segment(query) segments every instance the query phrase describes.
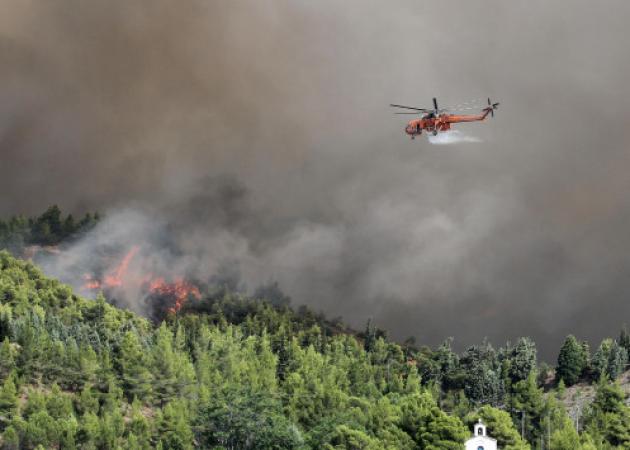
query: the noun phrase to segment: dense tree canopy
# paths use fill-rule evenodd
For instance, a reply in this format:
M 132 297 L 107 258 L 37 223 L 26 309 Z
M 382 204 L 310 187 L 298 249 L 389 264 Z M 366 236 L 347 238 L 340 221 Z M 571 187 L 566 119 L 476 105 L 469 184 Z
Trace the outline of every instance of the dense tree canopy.
M 27 218 L 23 216 L 14 216 L 6 220 L 0 220 L 0 249 L 7 249 L 20 256 L 26 246 L 34 245 L 47 246 L 55 245 L 76 237 L 89 230 L 100 220 L 100 215 L 96 213 L 87 213 L 78 221 L 70 214 L 64 217 L 58 205 L 53 205 L 38 217 Z
M 284 449 L 462 449 L 474 421 L 481 417 L 504 449 L 519 450 L 551 445 L 551 449 L 626 448 L 630 443 L 630 413 L 620 387 L 608 382 L 622 371 L 626 348 L 612 340 L 604 341 L 593 358 L 593 371 L 602 374 L 594 403 L 586 409 L 579 431 L 552 391 L 545 393 L 539 383 L 535 344 L 527 337 L 495 350 L 487 341 L 456 354 L 449 340 L 436 349 L 396 344 L 370 322 L 362 334 L 351 331 L 338 320 L 332 321 L 303 307 L 295 312 L 273 282 L 252 298 L 227 288 L 209 289 L 204 298 L 153 322 L 110 305 L 102 295 L 92 302 L 75 295 L 69 287 L 46 277 L 32 264 L 0 251 L 0 427 L 2 448 L 185 449 L 195 448 Z M 568 384 L 580 381 L 588 361 L 584 346 L 569 336 L 558 357 L 558 376 Z

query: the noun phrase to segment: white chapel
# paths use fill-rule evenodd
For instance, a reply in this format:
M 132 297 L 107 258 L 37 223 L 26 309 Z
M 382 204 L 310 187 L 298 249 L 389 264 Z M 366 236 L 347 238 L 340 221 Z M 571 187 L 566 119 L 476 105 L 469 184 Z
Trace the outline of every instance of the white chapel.
M 465 450 L 497 450 L 497 443 L 496 439 L 491 438 L 487 436 L 486 427 L 482 422 L 480 418 L 478 422 L 474 426 L 474 433 L 472 437 L 465 442 Z

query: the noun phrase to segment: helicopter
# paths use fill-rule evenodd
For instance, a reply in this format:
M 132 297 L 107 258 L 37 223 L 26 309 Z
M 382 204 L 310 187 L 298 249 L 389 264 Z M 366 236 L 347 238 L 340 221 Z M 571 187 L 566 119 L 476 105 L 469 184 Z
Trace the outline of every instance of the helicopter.
M 412 114 L 416 115 L 421 114 L 421 118 L 410 120 L 405 128 L 405 133 L 410 136 L 412 140 L 417 136 L 422 134 L 423 130 L 434 135 L 451 129 L 451 124 L 456 123 L 482 121 L 490 114 L 494 118 L 494 112 L 500 103 L 494 103 L 488 98 L 488 105 L 482 109 L 481 114 L 452 114 L 450 110 L 446 109 L 439 109 L 437 99 L 433 97 L 433 109 L 421 108 L 407 106 L 394 104 L 390 104 L 391 107 L 412 110 L 416 112 L 397 112 L 394 114 Z

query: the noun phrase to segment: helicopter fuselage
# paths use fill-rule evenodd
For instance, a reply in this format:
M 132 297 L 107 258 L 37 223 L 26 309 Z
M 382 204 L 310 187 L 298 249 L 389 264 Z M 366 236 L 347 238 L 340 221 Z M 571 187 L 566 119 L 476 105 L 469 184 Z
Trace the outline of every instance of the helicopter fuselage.
M 472 115 L 463 115 L 441 114 L 437 116 L 432 114 L 428 114 L 420 118 L 409 121 L 405 129 L 405 133 L 413 138 L 418 135 L 421 135 L 423 130 L 436 135 L 440 132 L 451 130 L 451 124 L 456 123 L 480 121 L 484 120 L 490 112 L 490 109 L 485 109 L 482 114 Z

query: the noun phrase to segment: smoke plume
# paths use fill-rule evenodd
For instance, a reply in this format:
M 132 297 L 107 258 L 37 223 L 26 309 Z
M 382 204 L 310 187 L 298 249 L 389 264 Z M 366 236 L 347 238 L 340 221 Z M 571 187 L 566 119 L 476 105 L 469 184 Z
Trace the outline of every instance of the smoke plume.
M 369 317 L 397 339 L 415 335 L 420 343 L 435 344 L 452 335 L 461 346 L 488 337 L 496 343 L 528 334 L 537 340 L 543 357 L 552 358 L 567 332 L 595 341 L 619 328 L 630 314 L 629 197 L 630 94 L 627 20 L 630 4 L 621 0 L 605 0 L 596 6 L 585 0 L 510 2 L 498 0 L 436 2 L 356 0 L 339 1 L 189 1 L 69 0 L 61 2 L 3 2 L 0 14 L 0 214 L 34 214 L 57 202 L 65 211 L 101 210 L 107 220 L 69 251 L 67 263 L 45 269 L 60 276 L 112 268 L 91 266 L 99 259 L 114 267 L 133 244 L 140 247 L 132 265 L 162 276 L 183 275 L 205 279 L 223 271 L 239 273 L 248 290 L 274 279 L 296 304 L 306 304 L 361 327 Z M 390 113 L 389 102 L 428 106 L 434 95 L 444 106 L 486 96 L 502 103 L 495 117 L 481 124 L 455 124 L 458 132 L 477 136 L 484 144 L 452 143 L 446 151 L 431 151 L 429 142 L 404 136 L 404 120 Z M 129 291 L 124 301 L 139 311 L 142 302 Z

